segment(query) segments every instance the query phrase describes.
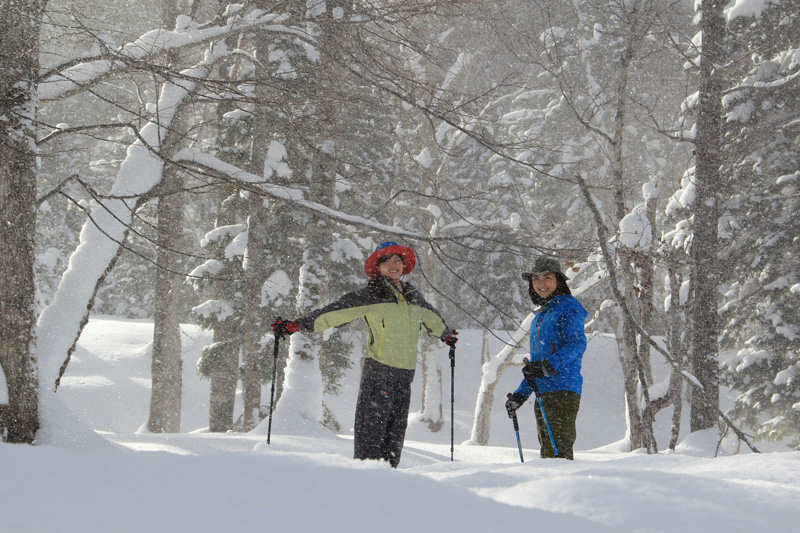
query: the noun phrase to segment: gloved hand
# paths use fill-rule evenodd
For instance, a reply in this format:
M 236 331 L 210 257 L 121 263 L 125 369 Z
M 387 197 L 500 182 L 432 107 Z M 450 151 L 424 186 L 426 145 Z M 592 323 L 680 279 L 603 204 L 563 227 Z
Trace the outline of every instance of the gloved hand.
M 526 362 L 522 370 L 525 379 L 528 383 L 533 385 L 533 380 L 537 378 L 542 378 L 555 373 L 554 367 L 546 360 L 536 361 Z
M 452 330 L 451 334 L 443 341 L 446 345 L 451 346 L 455 346 L 458 341 L 457 334 L 458 336 L 458 331 L 454 330 Z
M 299 331 L 299 327 L 296 320 L 289 321 L 285 321 L 279 318 L 270 325 L 274 333 L 282 338 L 285 335 L 290 335 Z
M 516 393 L 508 393 L 507 398 L 505 405 L 509 418 L 513 418 L 515 413 L 521 406 L 526 400 L 521 394 L 514 392 Z

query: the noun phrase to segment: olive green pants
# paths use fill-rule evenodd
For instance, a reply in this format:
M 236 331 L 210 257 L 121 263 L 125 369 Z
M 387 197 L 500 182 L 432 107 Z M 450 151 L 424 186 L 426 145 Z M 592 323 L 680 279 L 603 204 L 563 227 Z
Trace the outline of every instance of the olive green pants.
M 536 416 L 538 439 L 541 447 L 540 454 L 541 458 L 560 458 L 573 459 L 573 446 L 577 436 L 576 421 L 580 405 L 580 395 L 571 391 L 554 391 L 541 394 L 541 401 L 544 407 L 544 417 L 538 400 L 534 398 L 535 418 Z M 555 454 L 545 420 L 545 415 L 559 454 Z

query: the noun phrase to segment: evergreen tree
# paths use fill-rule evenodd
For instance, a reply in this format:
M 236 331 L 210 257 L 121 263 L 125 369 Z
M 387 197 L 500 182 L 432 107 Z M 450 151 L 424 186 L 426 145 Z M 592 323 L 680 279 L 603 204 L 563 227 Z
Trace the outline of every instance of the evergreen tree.
M 800 31 L 792 20 L 800 10 L 800 2 L 794 0 L 766 5 L 760 16 L 740 16 L 731 19 L 728 28 L 736 37 L 730 40 L 728 52 L 735 68 L 728 70 L 726 96 L 724 101 L 726 150 L 724 156 L 727 180 L 726 189 L 730 191 L 721 228 L 722 258 L 725 290 L 721 317 L 724 327 L 721 337 L 722 347 L 732 353 L 722 364 L 725 383 L 739 393 L 732 415 L 754 429 L 756 437 L 777 440 L 792 437 L 791 445 L 800 449 L 800 306 L 798 300 L 800 277 L 796 254 L 800 230 L 800 222 L 795 214 L 799 208 L 800 178 L 796 165 L 800 155 L 800 84 L 796 81 L 800 76 Z
M 202 327 L 214 331 L 213 343 L 203 348 L 197 371 L 200 376 L 211 380 L 210 414 L 209 430 L 213 432 L 222 432 L 233 429 L 236 390 L 239 377 L 240 349 L 242 342 L 243 306 L 242 295 L 244 275 L 243 259 L 246 247 L 246 225 L 234 223 L 245 208 L 245 199 L 237 192 L 233 192 L 220 205 L 217 227 L 208 233 L 202 244 L 212 257 L 189 274 L 196 290 L 210 289 L 212 298 L 193 308 L 197 323 Z

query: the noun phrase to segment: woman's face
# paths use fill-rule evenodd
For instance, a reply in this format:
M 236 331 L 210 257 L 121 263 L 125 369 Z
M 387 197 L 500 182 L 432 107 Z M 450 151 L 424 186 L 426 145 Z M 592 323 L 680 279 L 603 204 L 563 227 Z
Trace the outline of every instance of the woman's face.
M 557 288 L 557 279 L 555 274 L 549 272 L 538 275 L 531 276 L 531 283 L 534 290 L 538 296 L 544 299 L 548 298 Z
M 393 282 L 399 281 L 404 269 L 404 264 L 400 255 L 392 254 L 384 261 L 379 264 L 379 271 L 381 276 L 388 278 Z

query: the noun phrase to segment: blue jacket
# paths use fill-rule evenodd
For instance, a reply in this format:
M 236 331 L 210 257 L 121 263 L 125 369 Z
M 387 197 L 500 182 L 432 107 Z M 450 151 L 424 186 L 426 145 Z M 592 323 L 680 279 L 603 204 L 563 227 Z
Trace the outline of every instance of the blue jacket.
M 555 369 L 556 373 L 536 380 L 537 385 L 540 393 L 555 391 L 571 391 L 581 394 L 583 378 L 580 373 L 582 360 L 587 344 L 584 325 L 588 313 L 575 298 L 569 295 L 557 295 L 538 312 L 531 324 L 530 341 L 530 361 L 547 360 Z M 533 393 L 533 388 L 524 378 L 516 391 L 527 399 Z

